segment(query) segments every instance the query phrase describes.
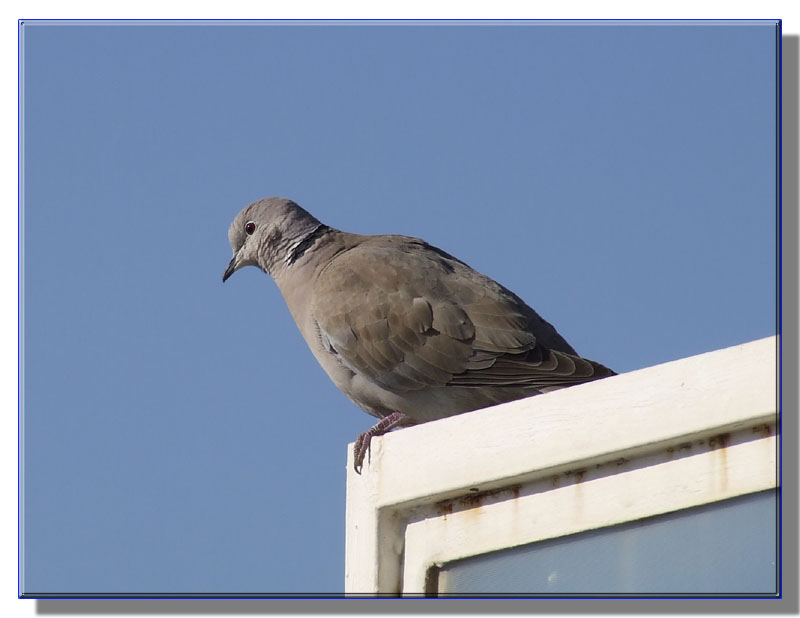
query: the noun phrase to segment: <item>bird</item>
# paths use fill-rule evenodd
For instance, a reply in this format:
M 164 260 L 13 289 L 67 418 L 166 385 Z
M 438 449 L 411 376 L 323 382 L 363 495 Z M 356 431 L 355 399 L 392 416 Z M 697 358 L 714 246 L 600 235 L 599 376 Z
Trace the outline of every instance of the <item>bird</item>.
M 357 406 L 380 420 L 355 440 L 353 464 L 359 475 L 372 438 L 398 428 L 411 426 L 615 375 L 614 371 L 593 360 L 582 358 L 555 328 L 514 293 L 457 258 L 419 238 L 397 235 L 365 235 L 345 232 L 326 225 L 289 198 L 271 197 L 252 202 L 237 214 L 227 232 L 233 255 L 222 277 L 223 283 L 241 268 L 254 265 L 272 277 L 311 352 L 336 386 Z

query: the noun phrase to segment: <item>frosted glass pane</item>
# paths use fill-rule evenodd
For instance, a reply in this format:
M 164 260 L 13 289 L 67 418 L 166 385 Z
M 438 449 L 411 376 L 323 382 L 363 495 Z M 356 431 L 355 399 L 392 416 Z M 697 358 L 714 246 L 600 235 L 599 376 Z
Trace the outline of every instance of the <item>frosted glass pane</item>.
M 776 589 L 776 492 L 771 490 L 634 522 L 491 553 L 445 564 L 439 573 L 439 591 L 458 593 L 774 593 Z

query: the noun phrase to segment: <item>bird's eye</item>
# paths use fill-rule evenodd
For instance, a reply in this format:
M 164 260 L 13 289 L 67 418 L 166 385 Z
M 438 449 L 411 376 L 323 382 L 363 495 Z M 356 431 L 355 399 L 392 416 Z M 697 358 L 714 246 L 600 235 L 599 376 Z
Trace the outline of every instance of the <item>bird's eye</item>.
M 255 231 L 256 225 L 253 221 L 248 221 L 250 222 L 247 222 L 244 228 L 246 233 L 251 236 Z

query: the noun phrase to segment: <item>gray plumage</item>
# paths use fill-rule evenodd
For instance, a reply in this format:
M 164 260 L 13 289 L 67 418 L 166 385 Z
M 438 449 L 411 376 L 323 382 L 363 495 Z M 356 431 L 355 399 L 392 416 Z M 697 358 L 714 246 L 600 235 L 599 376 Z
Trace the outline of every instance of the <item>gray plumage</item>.
M 365 411 L 384 420 L 358 439 L 355 468 L 359 469 L 370 438 L 394 427 L 426 422 L 615 374 L 603 365 L 580 357 L 558 332 L 515 294 L 456 258 L 416 238 L 393 235 L 356 235 L 327 227 L 294 202 L 281 198 L 268 198 L 250 204 L 235 217 L 228 234 L 234 254 L 222 281 L 243 266 L 256 265 L 273 277 L 311 351 L 339 389 Z

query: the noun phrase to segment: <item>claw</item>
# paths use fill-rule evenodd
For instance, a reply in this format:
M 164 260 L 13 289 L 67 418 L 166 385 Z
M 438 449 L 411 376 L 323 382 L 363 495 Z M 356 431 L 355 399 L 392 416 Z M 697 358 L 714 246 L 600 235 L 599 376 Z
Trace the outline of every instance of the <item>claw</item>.
M 366 455 L 370 450 L 371 438 L 384 435 L 396 427 L 414 425 L 415 423 L 411 418 L 400 412 L 394 412 L 381 419 L 378 423 L 358 436 L 354 445 L 354 471 L 360 475 L 363 467 L 363 462 Z

